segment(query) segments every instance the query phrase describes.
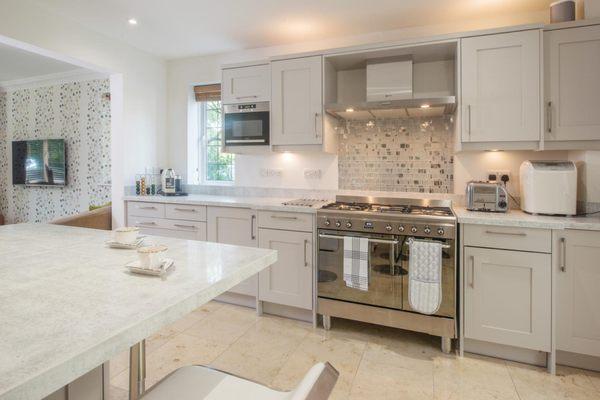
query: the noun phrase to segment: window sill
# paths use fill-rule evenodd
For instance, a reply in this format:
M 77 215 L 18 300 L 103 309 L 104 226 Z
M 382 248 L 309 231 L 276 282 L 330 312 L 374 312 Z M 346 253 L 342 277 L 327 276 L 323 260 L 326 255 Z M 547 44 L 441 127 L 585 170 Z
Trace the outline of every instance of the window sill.
M 233 181 L 206 181 L 198 183 L 198 185 L 205 186 L 235 186 L 235 182 Z

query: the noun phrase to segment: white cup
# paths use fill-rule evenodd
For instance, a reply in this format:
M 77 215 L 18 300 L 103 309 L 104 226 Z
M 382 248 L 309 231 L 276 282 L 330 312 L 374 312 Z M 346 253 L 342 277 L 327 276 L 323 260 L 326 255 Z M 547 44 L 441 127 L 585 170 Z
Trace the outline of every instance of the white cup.
M 151 269 L 159 269 L 163 261 L 163 256 L 167 249 L 167 247 L 163 245 L 155 245 L 149 246 L 140 247 L 137 251 L 141 267 Z
M 121 227 L 114 230 L 114 240 L 118 243 L 129 244 L 135 243 L 140 229 L 136 227 Z

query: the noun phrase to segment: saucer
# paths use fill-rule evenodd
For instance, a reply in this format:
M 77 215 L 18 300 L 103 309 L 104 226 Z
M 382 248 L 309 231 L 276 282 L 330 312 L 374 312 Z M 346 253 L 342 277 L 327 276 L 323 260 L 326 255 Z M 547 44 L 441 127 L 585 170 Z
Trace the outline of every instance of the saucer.
M 164 258 L 159 269 L 151 269 L 141 266 L 140 261 L 138 260 L 130 262 L 125 265 L 129 270 L 130 272 L 135 273 L 149 275 L 158 276 L 162 275 L 168 271 L 174 264 L 174 259 Z
M 139 247 L 142 243 L 144 239 L 143 237 L 138 237 L 135 242 L 131 243 L 121 243 L 114 240 L 113 239 L 105 241 L 105 244 L 109 247 L 113 248 L 126 249 L 135 249 Z

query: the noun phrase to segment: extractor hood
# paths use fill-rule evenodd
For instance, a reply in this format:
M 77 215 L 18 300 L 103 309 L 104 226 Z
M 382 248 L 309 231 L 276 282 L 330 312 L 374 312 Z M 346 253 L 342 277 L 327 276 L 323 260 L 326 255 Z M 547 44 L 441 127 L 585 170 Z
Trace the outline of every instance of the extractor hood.
M 442 96 L 438 97 L 414 98 L 399 100 L 369 102 L 347 103 L 331 103 L 325 105 L 325 111 L 330 114 L 338 118 L 347 119 L 399 118 L 420 117 L 430 117 L 453 114 L 456 109 L 456 100 L 455 96 Z

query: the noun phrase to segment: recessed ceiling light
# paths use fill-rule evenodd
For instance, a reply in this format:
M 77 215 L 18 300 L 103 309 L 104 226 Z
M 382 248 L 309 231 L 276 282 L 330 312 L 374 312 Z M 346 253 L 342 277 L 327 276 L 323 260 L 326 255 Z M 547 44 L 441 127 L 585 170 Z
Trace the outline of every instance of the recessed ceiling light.
M 138 23 L 137 19 L 133 18 L 129 18 L 131 19 L 128 19 L 128 23 L 131 25 L 137 25 Z
M 431 106 L 428 104 L 422 104 L 420 107 L 424 109 L 428 108 Z
M 354 112 L 354 109 L 352 108 L 348 108 L 344 111 L 349 112 Z

